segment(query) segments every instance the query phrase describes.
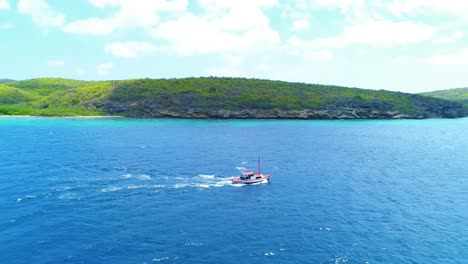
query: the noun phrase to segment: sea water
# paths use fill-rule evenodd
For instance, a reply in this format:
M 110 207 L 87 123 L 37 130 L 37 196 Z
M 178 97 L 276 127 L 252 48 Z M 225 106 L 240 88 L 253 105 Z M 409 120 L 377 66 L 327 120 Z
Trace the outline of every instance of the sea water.
M 468 119 L 442 120 L 371 121 L 184 120 L 180 119 L 138 120 L 122 119 L 5 118 L 0 118 L 0 263 L 468 263 Z M 258 154 L 262 156 L 262 173 L 273 173 L 272 182 L 250 186 L 232 185 L 230 179 L 245 168 L 256 170 Z

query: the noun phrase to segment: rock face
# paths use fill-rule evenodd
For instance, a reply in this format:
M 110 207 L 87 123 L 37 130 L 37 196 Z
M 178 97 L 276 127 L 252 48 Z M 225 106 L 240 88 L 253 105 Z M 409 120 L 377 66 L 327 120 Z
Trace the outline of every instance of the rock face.
M 161 117 L 206 119 L 209 118 L 232 119 L 413 119 L 436 118 L 455 118 L 465 116 L 464 108 L 461 104 L 440 100 L 434 100 L 430 98 L 426 100 L 422 100 L 418 97 L 413 103 L 413 111 L 406 113 L 394 110 L 394 106 L 389 103 L 376 100 L 362 103 L 348 100 L 342 100 L 333 105 L 326 106 L 320 109 L 311 109 L 289 110 L 274 108 L 276 109 L 241 109 L 237 110 L 217 109 L 208 109 L 189 107 L 182 109 L 168 106 L 164 107 L 150 100 L 137 102 L 128 104 L 109 101 L 99 107 L 110 114 L 117 115 L 125 115 L 131 117 L 158 118 Z

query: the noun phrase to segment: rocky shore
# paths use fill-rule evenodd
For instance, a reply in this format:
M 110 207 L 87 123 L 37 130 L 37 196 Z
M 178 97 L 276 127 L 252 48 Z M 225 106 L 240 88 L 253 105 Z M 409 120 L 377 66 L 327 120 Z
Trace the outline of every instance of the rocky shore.
M 410 113 L 403 113 L 399 111 L 392 110 L 393 106 L 376 103 L 373 105 L 344 105 L 332 106 L 321 109 L 303 109 L 299 110 L 271 109 L 241 109 L 237 110 L 215 109 L 189 108 L 184 109 L 166 108 L 162 108 L 148 102 L 142 102 L 130 104 L 123 104 L 108 102 L 103 108 L 103 110 L 113 115 L 120 115 L 124 112 L 126 116 L 132 117 L 155 118 L 165 117 L 178 118 L 188 118 L 207 119 L 211 118 L 228 119 L 415 119 L 438 118 L 456 118 L 466 116 L 463 106 L 457 103 L 447 102 L 436 104 L 421 104 L 415 106 L 416 110 Z

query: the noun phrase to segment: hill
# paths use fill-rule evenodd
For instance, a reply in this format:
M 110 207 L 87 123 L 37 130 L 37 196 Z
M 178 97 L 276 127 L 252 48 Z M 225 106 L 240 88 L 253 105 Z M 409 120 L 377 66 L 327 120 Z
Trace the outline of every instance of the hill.
M 453 89 L 441 90 L 430 92 L 422 93 L 421 95 L 429 96 L 443 99 L 458 102 L 462 104 L 467 108 L 468 108 L 468 88 L 457 88 Z
M 2 85 L 10 91 L 22 91 L 28 99 L 22 100 L 17 99 L 0 101 L 0 113 L 7 114 L 58 115 L 119 115 L 131 117 L 174 117 L 197 118 L 288 118 L 311 119 L 382 119 L 401 118 L 462 117 L 464 113 L 462 105 L 445 100 L 418 95 L 380 90 L 371 90 L 334 86 L 239 78 L 211 78 L 146 79 L 92 82 L 52 78 L 46 78 L 9 82 Z

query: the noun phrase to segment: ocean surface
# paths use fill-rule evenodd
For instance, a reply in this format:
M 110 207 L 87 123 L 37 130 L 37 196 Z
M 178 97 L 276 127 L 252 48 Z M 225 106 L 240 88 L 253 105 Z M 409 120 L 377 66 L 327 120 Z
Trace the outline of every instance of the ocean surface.
M 186 120 L 169 119 L 147 120 L 113 119 L 15 118 L 0 118 L 0 263 L 306 263 L 468 263 L 468 119 L 444 120 L 363 121 Z M 271 182 L 248 186 L 232 185 L 230 179 L 244 168 L 255 169 L 258 154 L 262 156 L 262 173 L 274 173 Z

